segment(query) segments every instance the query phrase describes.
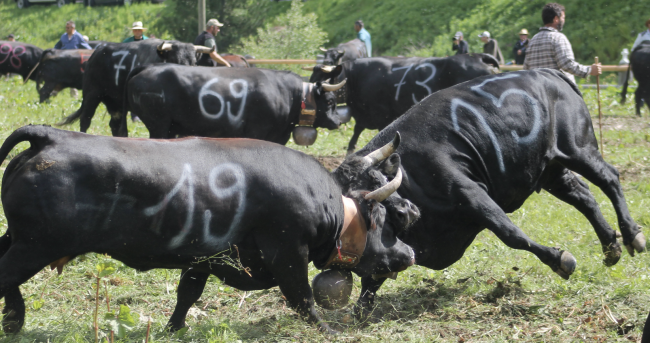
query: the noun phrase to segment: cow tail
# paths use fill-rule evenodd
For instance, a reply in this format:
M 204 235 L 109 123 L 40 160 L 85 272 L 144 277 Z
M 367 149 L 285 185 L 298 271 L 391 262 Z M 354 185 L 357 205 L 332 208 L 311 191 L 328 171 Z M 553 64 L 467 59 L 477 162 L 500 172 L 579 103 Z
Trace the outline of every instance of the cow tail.
M 628 82 L 630 75 L 631 66 L 632 64 L 630 60 L 626 74 L 626 77 L 624 83 L 622 87 L 621 100 L 620 104 L 625 104 L 628 85 Z
M 2 163 L 7 157 L 13 148 L 21 142 L 28 141 L 31 145 L 30 149 L 37 151 L 41 150 L 44 147 L 52 142 L 51 134 L 53 129 L 48 126 L 36 125 L 29 125 L 20 128 L 13 132 L 4 142 L 0 148 L 0 163 Z

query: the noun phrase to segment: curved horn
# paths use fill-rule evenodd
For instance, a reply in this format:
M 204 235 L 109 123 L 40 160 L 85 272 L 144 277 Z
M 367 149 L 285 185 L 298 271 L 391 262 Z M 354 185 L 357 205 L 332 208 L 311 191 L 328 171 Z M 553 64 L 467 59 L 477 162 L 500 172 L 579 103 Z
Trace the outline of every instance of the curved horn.
M 329 66 L 323 65 L 321 68 L 321 70 L 325 73 L 330 73 L 337 67 L 335 66 Z
M 36 62 L 38 63 L 34 66 L 25 79 L 23 84 L 26 84 L 29 80 L 29 79 L 32 74 L 37 68 L 39 66 L 40 62 Z
M 172 49 L 172 45 L 173 44 L 164 42 L 156 48 L 158 49 L 156 50 L 161 51 L 170 51 Z
M 322 47 L 319 47 L 319 49 L 323 52 L 327 52 L 328 50 Z
M 389 143 L 382 147 L 370 153 L 363 158 L 366 162 L 367 166 L 371 166 L 377 163 L 382 161 L 388 157 L 394 152 L 396 151 L 399 145 L 401 140 L 401 136 L 399 132 L 397 132 L 394 139 Z
M 345 51 L 343 50 L 337 50 L 337 52 L 341 54 L 345 54 Z
M 199 45 L 194 45 L 194 48 L 197 53 L 201 53 L 208 54 L 216 50 L 216 46 L 214 46 L 211 48 Z
M 325 83 L 322 84 L 323 89 L 330 92 L 332 91 L 336 91 L 343 87 L 346 83 L 347 79 L 345 80 L 344 80 L 338 84 L 332 85 Z
M 308 67 L 310 66 L 305 66 L 301 67 L 302 70 L 309 71 L 313 71 L 315 67 L 314 66 Z
M 402 179 L 401 167 L 397 172 L 395 176 L 392 181 L 380 188 L 376 190 L 365 195 L 364 198 L 368 200 L 375 200 L 381 202 L 388 198 L 392 194 L 400 187 Z

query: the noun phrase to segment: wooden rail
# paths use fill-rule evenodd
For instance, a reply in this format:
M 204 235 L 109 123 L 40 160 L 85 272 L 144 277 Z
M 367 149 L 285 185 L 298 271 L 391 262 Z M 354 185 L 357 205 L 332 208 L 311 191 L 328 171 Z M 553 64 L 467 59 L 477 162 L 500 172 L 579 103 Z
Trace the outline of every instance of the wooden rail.
M 623 72 L 627 71 L 628 67 L 628 65 L 602 65 L 602 71 L 605 72 Z M 513 71 L 522 70 L 524 66 L 520 65 L 500 65 L 500 70 L 503 71 Z
M 252 59 L 247 61 L 252 64 L 316 64 L 318 60 L 304 59 Z M 603 65 L 602 68 L 603 72 L 623 72 L 627 71 L 628 65 Z M 500 71 L 515 71 L 524 69 L 522 65 L 500 65 Z

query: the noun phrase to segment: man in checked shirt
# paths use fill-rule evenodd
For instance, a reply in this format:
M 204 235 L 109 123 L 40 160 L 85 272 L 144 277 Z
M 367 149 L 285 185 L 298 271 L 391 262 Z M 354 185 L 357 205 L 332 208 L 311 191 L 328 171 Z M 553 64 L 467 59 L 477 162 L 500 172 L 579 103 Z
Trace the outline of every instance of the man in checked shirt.
M 536 35 L 531 39 L 527 49 L 526 57 L 524 63 L 523 69 L 549 68 L 553 69 L 562 70 L 575 83 L 574 75 L 585 77 L 589 75 L 600 75 L 602 71 L 600 63 L 589 66 L 580 65 L 575 59 L 570 42 L 565 35 L 560 32 L 564 26 L 565 20 L 565 9 L 562 5 L 555 3 L 550 3 L 545 5 L 542 11 L 542 17 L 544 25 Z

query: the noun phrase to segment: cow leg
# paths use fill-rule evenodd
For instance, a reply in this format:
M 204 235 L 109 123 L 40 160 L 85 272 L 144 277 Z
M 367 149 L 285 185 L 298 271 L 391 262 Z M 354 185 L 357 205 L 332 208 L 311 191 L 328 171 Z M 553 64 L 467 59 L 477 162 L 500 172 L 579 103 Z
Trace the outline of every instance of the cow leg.
M 616 212 L 618 220 L 619 228 L 623 238 L 623 242 L 630 255 L 634 256 L 635 249 L 639 253 L 645 251 L 646 240 L 643 234 L 638 228 L 638 226 L 630 216 L 622 189 L 620 185 L 618 171 L 611 165 L 604 161 L 601 155 L 594 146 L 590 151 L 582 151 L 578 153 L 570 155 L 569 159 L 562 159 L 561 163 L 568 168 L 580 174 L 601 189 L 611 201 Z
M 574 257 L 568 252 L 544 246 L 532 240 L 518 227 L 514 225 L 506 214 L 489 196 L 482 188 L 469 179 L 464 188 L 460 190 L 463 198 L 460 206 L 469 210 L 465 216 L 469 218 L 475 218 L 482 219 L 486 228 L 490 230 L 504 243 L 509 247 L 515 249 L 528 251 L 536 255 L 541 261 L 549 266 L 552 270 L 565 279 L 568 279 L 575 269 L 576 261 Z
M 280 241 L 271 237 L 264 237 L 261 235 L 255 240 L 263 253 L 264 263 L 273 276 L 290 307 L 297 311 L 301 316 L 311 323 L 317 324 L 320 330 L 332 334 L 337 333 L 330 328 L 328 324 L 322 321 L 315 308 L 312 290 L 309 284 L 308 273 L 308 250 L 288 246 L 286 240 Z
M 361 278 L 361 286 L 362 286 L 360 295 L 354 309 L 355 315 L 358 320 L 366 320 L 370 315 L 372 309 L 374 305 L 374 300 L 377 292 L 384 282 L 385 282 L 386 278 L 380 278 L 376 280 L 372 276 L 369 276 Z
M 643 92 L 642 87 L 638 87 L 636 91 L 635 92 L 635 106 L 636 114 L 637 116 L 641 116 L 641 109 L 643 106 L 643 100 L 644 102 L 643 96 Z
M 18 286 L 7 291 L 5 295 L 5 306 L 2 311 L 2 328 L 5 333 L 16 333 L 21 330 L 24 324 L 25 312 L 25 303 L 19 288 Z M 0 237 L 0 256 L 2 256 L 11 248 L 11 239 L 8 233 Z
M 79 117 L 80 121 L 80 132 L 87 132 L 88 128 L 90 127 L 91 121 L 95 113 L 95 112 L 101 101 L 101 97 L 90 94 L 86 95 L 84 92 L 81 108 L 77 111 L 81 113 L 79 114 L 75 113 L 64 120 L 64 123 L 68 123 L 72 121 L 74 117 Z
M 128 130 L 126 121 L 126 117 L 127 117 L 126 113 L 122 113 L 121 111 L 114 111 L 116 110 L 111 111 L 109 110 L 110 117 L 109 126 L 111 130 L 113 137 L 128 137 Z
M 605 255 L 604 264 L 608 266 L 614 265 L 619 261 L 622 251 L 621 247 L 616 240 L 616 233 L 609 225 L 603 216 L 593 195 L 589 190 L 588 185 L 583 182 L 567 169 L 562 166 L 556 165 L 551 167 L 546 171 L 548 177 L 542 185 L 545 190 L 559 199 L 573 206 L 585 216 L 594 228 L 602 246 L 603 252 Z
M 185 327 L 185 321 L 187 313 L 191 307 L 200 297 L 206 284 L 209 274 L 192 270 L 183 269 L 177 291 L 177 303 L 174 311 L 167 325 L 168 329 L 173 332 Z
M 356 145 L 360 136 L 360 135 L 365 128 L 365 127 L 361 126 L 358 122 L 355 125 L 353 135 L 350 141 L 348 146 L 347 155 L 348 155 L 352 154 L 355 150 L 356 149 Z

